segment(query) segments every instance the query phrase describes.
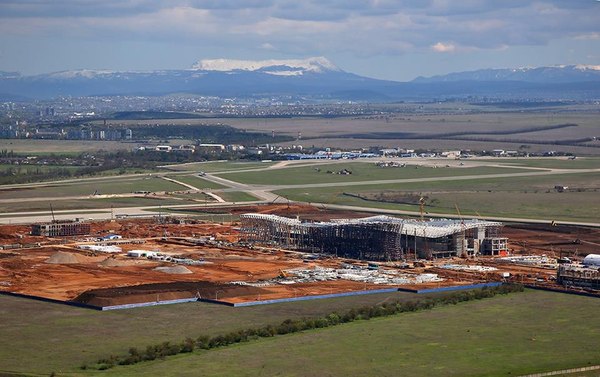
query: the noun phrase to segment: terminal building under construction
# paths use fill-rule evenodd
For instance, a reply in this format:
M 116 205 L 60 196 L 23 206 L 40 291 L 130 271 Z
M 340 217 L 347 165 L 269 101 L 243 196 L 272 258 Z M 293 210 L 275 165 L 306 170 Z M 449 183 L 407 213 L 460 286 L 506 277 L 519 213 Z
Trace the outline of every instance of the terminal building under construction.
M 31 234 L 38 236 L 56 237 L 61 236 L 67 236 L 86 235 L 91 232 L 91 227 L 89 223 L 80 221 L 65 221 L 55 221 L 44 223 L 31 224 Z
M 267 214 L 250 213 L 241 215 L 241 236 L 244 241 L 268 245 L 276 245 L 286 249 L 336 255 L 341 257 L 370 260 L 401 260 L 421 258 L 429 259 L 456 256 L 464 256 L 485 254 L 490 255 L 504 255 L 507 250 L 507 238 L 499 236 L 502 223 L 478 220 L 438 220 L 422 221 L 402 219 L 388 216 L 376 216 L 358 219 L 333 220 L 328 222 L 306 222 L 296 219 Z

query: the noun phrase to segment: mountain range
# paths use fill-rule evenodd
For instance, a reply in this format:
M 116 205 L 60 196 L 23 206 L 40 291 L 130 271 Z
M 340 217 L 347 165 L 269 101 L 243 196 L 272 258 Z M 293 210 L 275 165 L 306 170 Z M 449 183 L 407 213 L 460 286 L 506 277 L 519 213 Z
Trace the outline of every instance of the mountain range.
M 343 71 L 324 57 L 315 57 L 307 59 L 269 60 L 260 61 L 215 59 L 198 61 L 190 69 L 180 70 L 131 71 L 85 70 L 66 71 L 30 76 L 24 76 L 14 72 L 0 72 L 0 100 L 41 99 L 64 96 L 159 95 L 185 93 L 225 97 L 260 97 L 271 96 L 308 97 L 319 100 L 352 100 L 375 101 L 422 100 L 473 97 L 491 97 L 505 99 L 600 99 L 600 66 L 576 65 L 511 69 L 488 69 L 437 76 L 427 78 L 421 77 L 409 82 L 400 82 L 370 78 Z

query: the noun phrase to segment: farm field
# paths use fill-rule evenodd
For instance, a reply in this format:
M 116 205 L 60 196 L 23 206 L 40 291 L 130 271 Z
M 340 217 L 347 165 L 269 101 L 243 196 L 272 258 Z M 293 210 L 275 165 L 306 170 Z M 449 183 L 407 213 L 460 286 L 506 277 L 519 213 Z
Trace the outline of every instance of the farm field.
M 440 152 L 451 150 L 483 150 L 488 151 L 496 149 L 511 150 L 518 150 L 524 145 L 528 146 L 527 151 L 531 153 L 543 153 L 549 151 L 558 151 L 566 153 L 572 153 L 578 156 L 586 156 L 595 157 L 600 155 L 600 149 L 596 144 L 591 142 L 574 145 L 557 145 L 555 141 L 540 141 L 533 139 L 526 143 L 515 141 L 490 140 L 450 139 L 424 138 L 418 139 L 405 139 L 392 137 L 376 139 L 360 137 L 345 138 L 325 136 L 313 139 L 306 139 L 303 144 L 313 146 L 316 148 L 338 148 L 359 149 L 369 145 L 374 145 L 385 148 L 405 148 L 419 150 L 429 150 Z M 299 143 L 298 142 L 286 142 L 278 144 L 284 146 L 290 146 Z
M 79 375 L 158 376 L 173 374 L 180 376 L 196 376 L 200 367 L 205 376 L 240 376 L 273 375 L 286 371 L 286 375 L 301 376 L 397 376 L 400 370 L 403 375 L 452 376 L 494 376 L 519 375 L 600 364 L 600 352 L 597 347 L 600 337 L 600 328 L 594 325 L 600 302 L 594 298 L 530 290 L 525 292 L 449 306 L 438 307 L 428 311 L 400 314 L 395 316 L 355 322 L 334 327 L 272 338 L 266 338 L 225 348 L 171 357 L 164 360 L 117 367 L 103 372 L 82 371 Z
M 369 130 L 373 132 L 392 132 L 403 131 L 435 134 L 458 131 L 493 131 L 502 130 L 515 132 L 527 127 L 546 127 L 568 123 L 580 125 L 569 132 L 573 138 L 585 134 L 594 135 L 593 127 L 597 125 L 597 109 L 594 105 L 578 109 L 569 113 L 559 113 L 552 109 L 545 111 L 523 112 L 518 109 L 505 109 L 499 112 L 497 108 L 486 108 L 464 104 L 455 103 L 448 106 L 441 104 L 404 104 L 390 105 L 391 108 L 402 109 L 404 113 L 391 114 L 387 117 L 378 117 L 372 116 L 327 118 L 317 117 L 269 118 L 223 118 L 201 119 L 170 119 L 166 120 L 156 119 L 151 122 L 162 124 L 189 125 L 225 124 L 238 128 L 269 133 L 273 130 L 277 133 L 295 135 L 301 131 L 303 138 L 326 137 L 333 135 L 341 135 Z M 130 126 L 147 123 L 148 120 L 127 120 L 121 122 Z M 463 113 L 468 110 L 472 113 Z
M 303 139 L 282 143 L 280 145 L 297 145 L 342 148 L 361 148 L 367 146 L 398 147 L 414 149 L 478 149 L 482 150 L 501 149 L 517 150 L 524 148 L 532 153 L 553 150 L 576 153 L 580 155 L 600 155 L 598 141 L 582 142 L 573 142 L 581 139 L 597 137 L 598 107 L 591 105 L 570 105 L 533 108 L 482 106 L 458 103 L 446 104 L 389 104 L 389 109 L 400 110 L 401 112 L 384 116 L 341 117 L 333 118 L 309 117 L 279 118 L 229 118 L 152 120 L 157 124 L 192 125 L 226 124 L 239 129 L 269 133 L 273 131 L 277 134 L 295 137 L 301 132 Z M 121 122 L 130 126 L 148 123 L 148 120 L 132 120 Z M 441 137 L 458 132 L 450 140 Z
M 315 165 L 315 166 L 292 167 L 284 169 L 275 169 L 267 171 L 253 172 L 229 173 L 220 175 L 224 178 L 238 182 L 249 184 L 259 184 L 268 185 L 277 184 L 294 185 L 320 183 L 338 183 L 362 181 L 442 177 L 448 177 L 460 175 L 473 175 L 496 174 L 525 172 L 528 170 L 520 169 L 493 167 L 444 167 L 443 162 L 439 162 L 442 167 L 437 168 L 420 166 L 418 168 L 409 165 L 404 168 L 383 168 L 377 167 L 374 162 L 355 162 Z M 353 173 L 348 175 L 327 173 L 327 171 L 335 173 L 345 170 Z

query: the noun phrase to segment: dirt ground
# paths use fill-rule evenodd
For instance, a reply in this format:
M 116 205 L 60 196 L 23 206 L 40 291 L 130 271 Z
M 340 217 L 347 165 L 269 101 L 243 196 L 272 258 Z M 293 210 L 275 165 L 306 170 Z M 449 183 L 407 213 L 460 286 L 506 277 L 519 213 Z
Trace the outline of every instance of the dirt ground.
M 391 286 L 341 280 L 308 283 L 280 284 L 272 281 L 290 269 L 322 267 L 339 268 L 344 261 L 339 259 L 320 259 L 307 261 L 302 254 L 280 250 L 256 248 L 250 249 L 237 246 L 238 232 L 235 224 L 211 224 L 202 222 L 187 224 L 159 223 L 155 220 L 130 219 L 92 223 L 92 235 L 57 238 L 33 237 L 29 235 L 30 227 L 22 225 L 0 225 L 0 243 L 6 250 L 0 250 L 0 291 L 5 291 L 65 301 L 71 300 L 100 306 L 195 297 L 207 298 L 230 302 L 241 302 L 386 288 Z M 512 224 L 504 227 L 502 234 L 509 238 L 509 248 L 513 254 L 546 255 L 551 258 L 563 256 L 579 259 L 589 253 L 597 252 L 600 246 L 600 229 L 543 225 Z M 468 260 L 457 258 L 429 263 L 424 267 L 409 269 L 413 273 L 436 273 L 446 281 L 401 287 L 419 289 L 487 281 L 503 281 L 502 272 L 510 272 L 509 280 L 532 284 L 554 284 L 555 270 L 541 267 L 509 265 L 491 257 L 483 257 L 475 260 Z M 288 206 L 284 204 L 247 208 L 229 208 L 232 213 L 253 212 L 271 213 L 287 216 L 292 215 L 315 220 L 366 216 L 362 214 L 327 210 L 306 206 Z M 123 239 L 114 241 L 123 251 L 115 254 L 81 250 L 77 245 L 97 243 L 96 237 L 111 233 L 122 235 Z M 185 265 L 166 261 L 130 258 L 125 255 L 130 250 L 157 251 L 167 256 L 194 259 L 197 264 Z M 497 267 L 495 272 L 466 272 L 439 268 L 446 263 L 479 265 Z M 195 242 L 204 236 L 214 237 L 214 242 Z M 384 268 L 397 268 L 393 262 Z M 251 282 L 252 286 L 233 282 Z M 270 280 L 270 284 L 259 284 Z
M 591 253 L 598 253 L 600 249 L 600 229 L 595 228 L 561 225 L 557 226 L 553 226 L 549 224 L 507 224 L 502 231 L 503 235 L 509 238 L 510 247 L 515 254 L 529 254 L 540 255 L 545 254 L 551 257 L 567 256 L 571 258 L 580 259 Z

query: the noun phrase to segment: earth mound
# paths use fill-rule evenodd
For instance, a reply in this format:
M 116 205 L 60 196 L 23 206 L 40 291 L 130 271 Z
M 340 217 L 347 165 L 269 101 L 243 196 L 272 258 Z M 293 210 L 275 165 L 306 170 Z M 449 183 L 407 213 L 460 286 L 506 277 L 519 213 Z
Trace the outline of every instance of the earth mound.
M 193 272 L 184 266 L 178 265 L 180 266 L 166 267 L 156 267 L 154 270 L 170 274 L 190 274 Z
M 45 263 L 54 264 L 75 264 L 80 263 L 79 259 L 77 255 L 72 253 L 60 251 L 59 251 L 55 253 L 45 261 Z

